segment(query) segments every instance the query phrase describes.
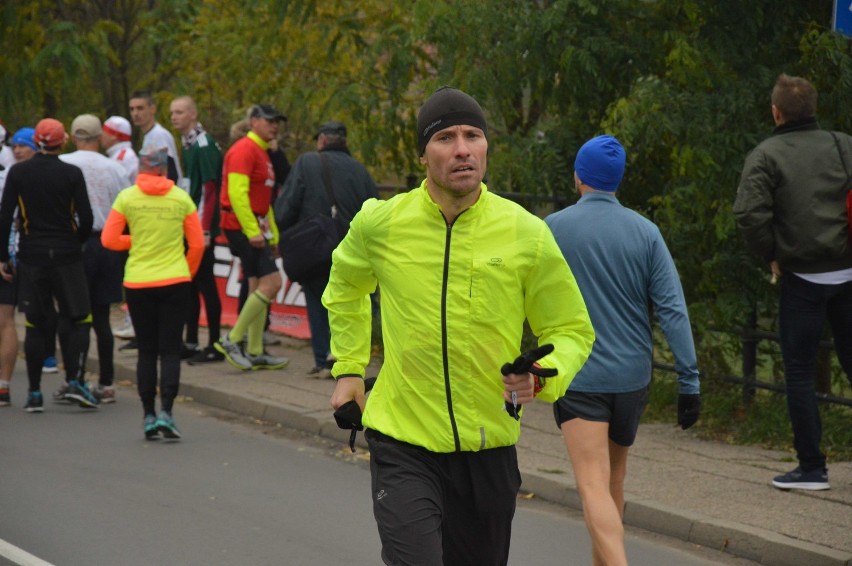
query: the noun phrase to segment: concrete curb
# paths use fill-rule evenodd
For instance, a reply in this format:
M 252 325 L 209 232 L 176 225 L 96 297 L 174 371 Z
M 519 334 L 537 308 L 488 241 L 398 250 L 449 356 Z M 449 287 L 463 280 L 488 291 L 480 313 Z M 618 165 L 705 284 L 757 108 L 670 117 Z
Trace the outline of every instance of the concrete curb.
M 627 498 L 625 506 L 625 524 L 706 547 L 718 550 L 768 566 L 852 566 L 852 554 L 843 552 L 729 521 L 720 521 L 668 507 L 652 501 Z M 277 424 L 337 442 L 348 443 L 349 434 L 328 421 L 327 412 L 320 415 L 302 408 L 269 402 L 262 402 L 190 384 L 181 384 L 182 393 L 199 403 Z M 575 487 L 538 473 L 522 470 L 523 488 L 544 500 L 578 510 L 582 510 L 580 498 Z M 355 446 L 365 450 L 367 446 L 362 434 L 358 434 Z

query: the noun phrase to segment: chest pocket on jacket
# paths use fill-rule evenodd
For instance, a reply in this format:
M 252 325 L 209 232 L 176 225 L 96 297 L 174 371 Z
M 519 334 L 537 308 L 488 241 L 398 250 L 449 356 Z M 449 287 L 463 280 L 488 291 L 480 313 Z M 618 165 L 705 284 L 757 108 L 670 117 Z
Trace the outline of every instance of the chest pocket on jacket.
M 495 324 L 498 318 L 505 316 L 506 312 L 515 312 L 515 302 L 523 301 L 519 286 L 517 269 L 509 265 L 506 257 L 492 254 L 475 258 L 472 264 L 470 290 L 471 312 L 475 322 L 485 322 L 491 324 Z

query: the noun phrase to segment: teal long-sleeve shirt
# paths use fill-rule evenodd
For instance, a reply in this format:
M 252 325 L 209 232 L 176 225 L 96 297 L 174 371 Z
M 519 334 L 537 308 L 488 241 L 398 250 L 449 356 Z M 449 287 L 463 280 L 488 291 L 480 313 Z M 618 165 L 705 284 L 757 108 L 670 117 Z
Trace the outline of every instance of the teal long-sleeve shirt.
M 637 213 L 622 206 L 613 193 L 594 192 L 586 194 L 574 205 L 545 218 L 574 275 L 586 303 L 596 336 L 590 357 L 570 385 L 572 391 L 614 393 L 634 391 L 650 384 L 653 348 L 650 309 L 652 305 L 674 357 L 680 393 L 699 394 L 699 376 L 693 339 L 683 291 L 675 265 L 657 226 Z

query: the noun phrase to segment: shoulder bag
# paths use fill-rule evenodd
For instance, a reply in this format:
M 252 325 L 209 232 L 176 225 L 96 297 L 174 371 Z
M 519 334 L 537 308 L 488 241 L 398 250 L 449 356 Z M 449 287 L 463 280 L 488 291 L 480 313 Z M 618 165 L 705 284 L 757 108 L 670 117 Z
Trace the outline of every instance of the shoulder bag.
M 333 191 L 328 163 L 322 153 L 318 153 L 322 167 L 323 182 L 330 205 L 330 214 L 321 212 L 301 221 L 283 232 L 280 236 L 279 248 L 281 252 L 284 271 L 291 280 L 301 282 L 329 273 L 331 266 L 331 254 L 342 240 L 347 231 L 341 224 Z

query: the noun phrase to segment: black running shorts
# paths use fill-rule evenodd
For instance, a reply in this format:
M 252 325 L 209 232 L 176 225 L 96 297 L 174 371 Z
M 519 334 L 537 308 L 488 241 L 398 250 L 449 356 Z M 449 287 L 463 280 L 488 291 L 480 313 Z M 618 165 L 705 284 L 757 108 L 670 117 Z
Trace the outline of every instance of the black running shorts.
M 58 304 L 60 314 L 72 319 L 82 319 L 91 313 L 87 283 L 82 261 L 77 261 L 67 264 L 43 266 L 32 266 L 19 262 L 17 267 L 18 289 L 18 306 L 20 311 L 30 315 L 28 319 L 45 317 L 54 311 L 54 297 Z
M 609 438 L 618 445 L 629 447 L 634 443 L 641 417 L 648 402 L 649 387 L 635 391 L 622 393 L 590 393 L 573 391 L 569 388 L 565 395 L 554 404 L 554 414 L 557 426 L 571 419 L 578 418 L 589 421 L 609 423 Z
M 242 266 L 244 277 L 262 277 L 278 271 L 272 249 L 268 242 L 263 248 L 257 248 L 252 246 L 243 232 L 239 230 L 225 230 L 223 231 L 228 241 L 229 247 L 232 254 L 240 259 Z

